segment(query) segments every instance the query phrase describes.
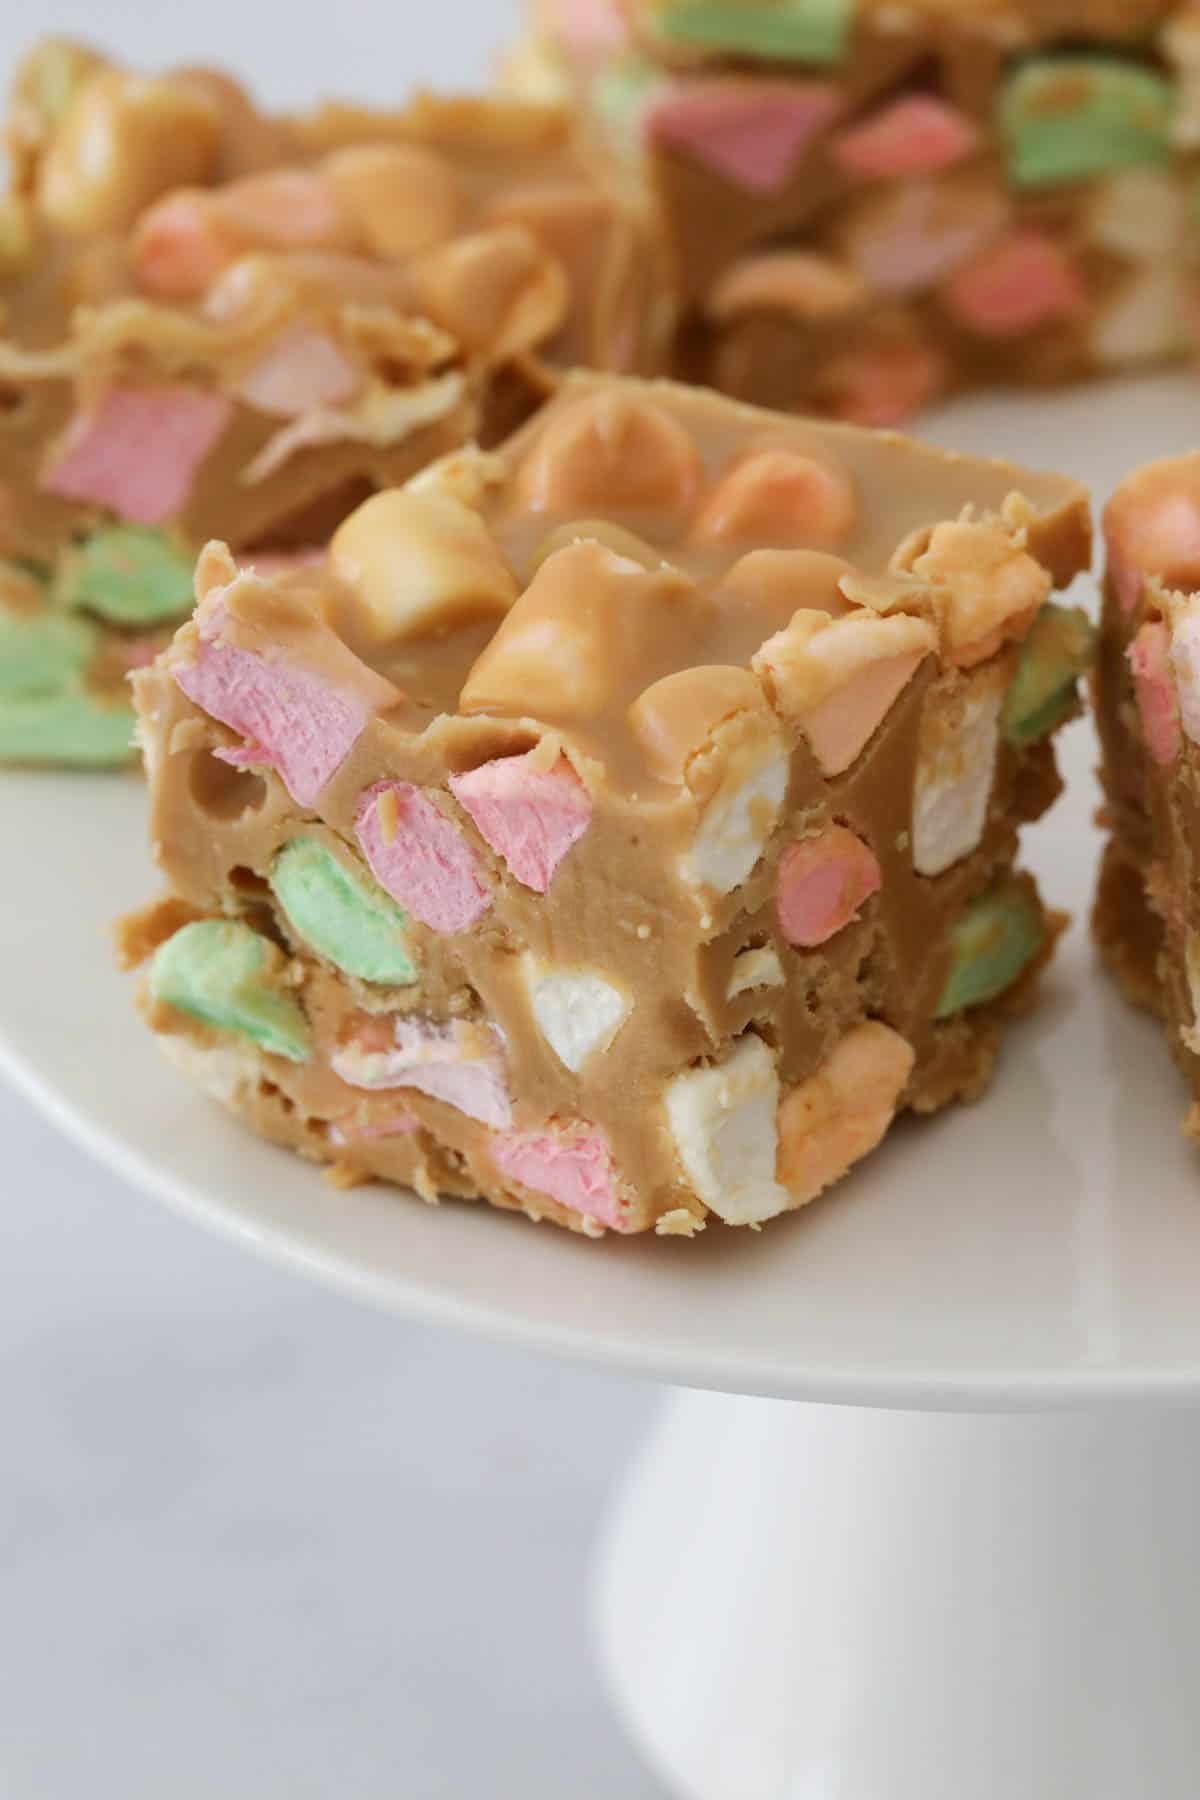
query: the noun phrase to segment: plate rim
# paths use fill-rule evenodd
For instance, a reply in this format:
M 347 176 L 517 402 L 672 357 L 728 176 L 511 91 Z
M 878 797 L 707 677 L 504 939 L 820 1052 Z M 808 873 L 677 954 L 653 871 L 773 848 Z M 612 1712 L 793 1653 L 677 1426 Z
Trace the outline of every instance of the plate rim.
M 57 1090 L 11 1042 L 0 1023 L 0 1074 L 46 1119 L 101 1166 L 180 1217 L 282 1269 L 376 1311 L 623 1376 L 660 1384 L 808 1404 L 845 1405 L 882 1410 L 1015 1413 L 1130 1409 L 1152 1405 L 1188 1407 L 1200 1401 L 1200 1364 L 1028 1369 L 1006 1374 L 898 1371 L 883 1380 L 875 1364 L 823 1368 L 740 1354 L 744 1377 L 733 1385 L 727 1357 L 674 1350 L 668 1341 L 653 1349 L 641 1339 L 542 1325 L 509 1308 L 466 1298 L 390 1272 L 378 1275 L 333 1251 L 318 1253 L 284 1230 L 253 1224 L 247 1215 L 162 1168 L 128 1140 L 105 1129 Z

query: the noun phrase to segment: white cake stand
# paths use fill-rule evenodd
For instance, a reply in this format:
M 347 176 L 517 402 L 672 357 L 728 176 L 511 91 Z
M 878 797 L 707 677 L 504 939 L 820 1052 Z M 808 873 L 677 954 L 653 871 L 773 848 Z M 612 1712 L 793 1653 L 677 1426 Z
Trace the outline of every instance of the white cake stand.
M 1194 1572 L 1200 1480 L 1200 1163 L 1177 1131 L 1183 1099 L 1157 1031 L 1125 1008 L 1096 973 L 1081 926 L 1066 941 L 1041 1012 L 1015 1032 L 987 1103 L 899 1130 L 831 1199 L 756 1236 L 714 1229 L 697 1241 L 586 1242 L 467 1206 L 426 1207 L 377 1187 L 337 1193 L 303 1164 L 250 1138 L 179 1082 L 132 1015 L 128 985 L 112 968 L 103 922 L 153 893 L 138 781 L 0 773 L 0 831 L 8 848 L 0 894 L 0 1065 L 65 1127 L 137 1184 L 264 1252 L 384 1307 L 707 1392 L 680 1393 L 617 1506 L 598 1569 L 598 1630 L 613 1690 L 629 1727 L 677 1793 L 696 1800 L 1195 1800 L 1200 1790 L 1200 1584 Z M 943 438 L 1077 471 L 1103 492 L 1135 460 L 1191 445 L 1195 388 L 1175 378 L 1073 397 L 1058 405 L 979 404 L 939 423 Z M 1075 726 L 1065 744 L 1072 798 L 1031 835 L 1031 856 L 1053 901 L 1085 915 L 1096 851 L 1089 730 Z

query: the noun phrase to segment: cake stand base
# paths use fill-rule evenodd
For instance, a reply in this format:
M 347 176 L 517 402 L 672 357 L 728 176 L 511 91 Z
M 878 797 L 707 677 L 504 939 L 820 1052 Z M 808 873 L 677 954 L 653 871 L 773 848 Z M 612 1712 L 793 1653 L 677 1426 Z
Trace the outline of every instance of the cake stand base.
M 666 1421 L 632 1473 L 603 1542 L 596 1601 L 602 1658 L 624 1723 L 668 1785 L 687 1800 L 1197 1800 L 1200 1779 L 1200 1419 L 1187 1412 L 958 1417 L 833 1409 L 691 1392 L 674 1395 Z

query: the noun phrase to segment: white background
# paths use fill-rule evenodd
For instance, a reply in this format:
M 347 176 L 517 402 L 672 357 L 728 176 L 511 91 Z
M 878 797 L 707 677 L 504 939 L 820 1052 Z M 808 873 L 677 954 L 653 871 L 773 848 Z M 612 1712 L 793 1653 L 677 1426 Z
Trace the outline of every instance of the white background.
M 654 1800 L 662 1797 L 612 1723 L 590 1656 L 585 1608 L 589 1552 L 605 1498 L 653 1410 L 653 1392 L 359 1312 L 158 1211 L 60 1140 L 14 1094 L 0 1093 L 0 1800 Z M 0 64 L 46 29 L 81 34 L 148 68 L 173 60 L 228 62 L 273 103 L 303 102 L 322 89 L 393 103 L 414 78 L 455 86 L 477 81 L 513 24 L 510 0 L 339 0 L 329 7 L 121 0 L 40 7 L 0 0 Z

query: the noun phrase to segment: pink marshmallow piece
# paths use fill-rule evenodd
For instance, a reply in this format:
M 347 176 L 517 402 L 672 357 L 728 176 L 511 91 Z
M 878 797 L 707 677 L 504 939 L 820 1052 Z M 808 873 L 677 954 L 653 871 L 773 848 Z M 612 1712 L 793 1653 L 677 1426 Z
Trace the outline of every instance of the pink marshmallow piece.
M 233 403 L 228 397 L 179 384 L 153 387 L 112 387 L 93 411 L 76 414 L 68 426 L 53 460 L 41 479 L 42 490 L 70 499 L 107 507 L 125 519 L 153 527 L 177 516 L 185 507 L 197 469 L 215 445 L 232 417 Z
M 530 767 L 535 751 L 490 761 L 466 773 L 449 777 L 449 788 L 490 847 L 501 857 L 517 880 L 537 893 L 545 893 L 564 856 L 588 831 L 593 809 L 586 788 L 564 755 L 550 770 Z
M 644 128 L 648 141 L 657 146 L 685 150 L 722 175 L 750 191 L 766 193 L 778 190 L 787 180 L 800 153 L 822 131 L 837 112 L 840 102 L 837 90 L 828 83 L 771 84 L 713 80 L 671 92 L 648 109 Z
M 891 178 L 933 173 L 946 169 L 973 152 L 980 142 L 976 128 L 962 112 L 934 96 L 917 94 L 899 98 L 874 115 L 837 135 L 831 143 L 831 155 L 843 171 L 866 179 Z
M 599 57 L 619 52 L 627 48 L 628 32 L 616 0 L 556 0 L 555 9 L 558 33 L 568 47 L 583 57 Z
M 1170 636 L 1167 626 L 1159 619 L 1142 624 L 1126 654 L 1134 676 L 1135 689 L 1145 742 L 1153 760 L 1162 767 L 1174 761 L 1180 746 L 1181 734 L 1178 702 L 1170 665 Z
M 299 324 L 279 334 L 237 384 L 238 396 L 256 410 L 272 416 L 297 417 L 319 407 L 338 406 L 352 399 L 359 385 L 359 373 L 330 335 Z
M 834 396 L 834 410 L 840 419 L 878 429 L 894 428 L 906 422 L 942 392 L 948 381 L 948 364 L 938 351 L 917 345 L 900 345 L 892 347 L 867 348 L 836 360 L 829 369 L 828 384 Z
M 244 649 L 218 642 L 226 614 L 217 589 L 198 611 L 200 641 L 193 661 L 171 665 L 176 684 L 196 705 L 246 738 L 246 745 L 218 750 L 216 756 L 235 766 L 267 766 L 277 770 L 294 801 L 310 807 L 348 755 L 388 690 L 363 664 L 361 681 L 332 682 L 302 667 L 287 664 L 281 653 L 269 660 Z
M 997 338 L 1014 337 L 1051 323 L 1076 317 L 1086 311 L 1087 295 L 1079 271 L 1067 252 L 1054 240 L 1035 230 L 1013 230 L 949 277 L 944 290 L 946 304 L 959 322 L 980 335 Z
M 411 1088 L 439 1101 L 492 1128 L 507 1128 L 512 1122 L 512 1108 L 500 1055 L 482 1056 L 465 1052 L 460 1032 L 453 1023 L 442 1024 L 401 1015 L 390 1021 L 376 1019 L 332 1054 L 331 1063 L 336 1074 L 350 1085 L 372 1091 L 393 1088 Z M 390 1043 L 383 1036 L 382 1027 L 391 1023 Z
M 833 825 L 818 835 L 790 844 L 780 862 L 776 904 L 781 932 L 788 944 L 805 949 L 819 947 L 856 918 L 863 904 L 882 887 L 881 868 L 873 852 L 860 838 L 843 826 Z
M 915 180 L 898 188 L 871 219 L 862 221 L 849 236 L 847 251 L 853 267 L 871 286 L 889 294 L 908 294 L 930 288 L 986 248 L 1005 224 L 1003 201 L 978 206 L 968 213 L 940 206 L 937 184 Z
M 438 933 L 452 933 L 468 929 L 489 910 L 492 902 L 479 857 L 455 825 L 420 789 L 404 782 L 382 781 L 367 789 L 360 799 L 355 820 L 359 843 L 377 880 L 414 918 Z M 379 801 L 388 793 L 395 795 L 395 829 L 386 831 L 379 815 Z
M 574 1212 L 619 1231 L 629 1229 L 618 1190 L 610 1147 L 604 1134 L 595 1128 L 584 1128 L 569 1134 L 561 1130 L 509 1132 L 494 1137 L 490 1146 L 494 1163 L 506 1177 L 535 1192 L 546 1194 Z
M 229 264 L 237 251 L 227 232 L 222 230 L 211 194 L 189 190 L 172 192 L 151 206 L 140 218 L 131 243 L 130 258 L 138 284 L 144 291 L 169 300 L 190 300 L 200 297 Z

